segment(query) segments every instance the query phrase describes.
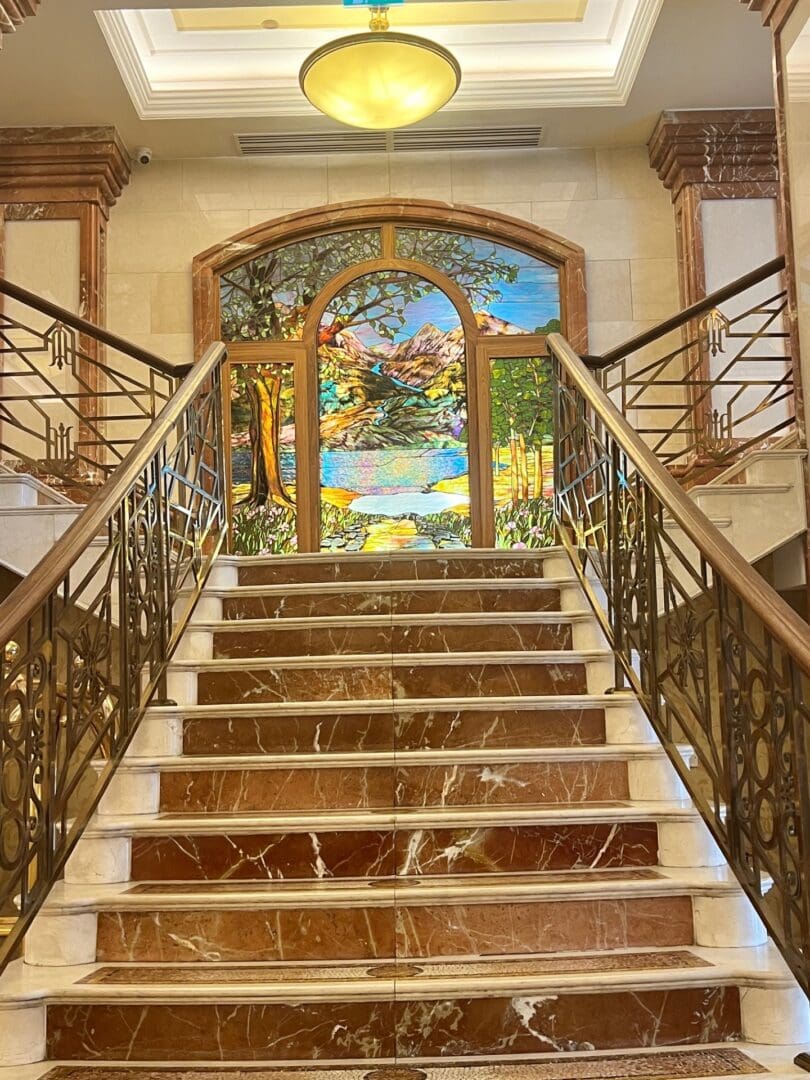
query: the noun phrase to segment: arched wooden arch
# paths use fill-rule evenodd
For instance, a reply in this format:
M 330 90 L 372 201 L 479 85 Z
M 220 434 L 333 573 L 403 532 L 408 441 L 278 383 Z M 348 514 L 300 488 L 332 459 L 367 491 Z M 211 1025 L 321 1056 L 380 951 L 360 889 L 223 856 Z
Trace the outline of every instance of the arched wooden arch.
M 456 283 L 428 263 L 396 257 L 395 232 L 397 226 L 439 229 L 477 236 L 524 252 L 559 270 L 562 330 L 579 352 L 587 352 L 587 325 L 583 249 L 527 222 L 496 213 L 428 201 L 383 199 L 335 205 L 302 211 L 254 227 L 196 256 L 193 266 L 196 355 L 200 356 L 221 334 L 220 289 L 221 275 L 272 250 L 321 235 L 359 229 L 380 228 L 381 257 L 352 265 L 334 276 L 323 287 L 308 311 L 301 341 L 235 342 L 229 348 L 234 361 L 253 363 L 282 358 L 294 365 L 296 385 L 295 408 L 296 431 L 304 433 L 297 460 L 298 546 L 303 552 L 320 550 L 320 480 L 318 468 L 318 372 L 317 333 L 322 317 L 334 297 L 353 281 L 378 271 L 400 271 L 413 274 L 435 285 L 457 309 L 464 332 L 467 367 L 470 489 L 474 547 L 487 547 L 493 543 L 493 499 L 491 470 L 481 466 L 481 454 L 471 448 L 489 447 L 491 440 L 488 378 L 483 377 L 493 356 L 532 356 L 544 349 L 544 340 L 536 335 L 485 338 L 479 331 L 470 301 Z M 226 443 L 230 446 L 229 413 L 226 409 Z

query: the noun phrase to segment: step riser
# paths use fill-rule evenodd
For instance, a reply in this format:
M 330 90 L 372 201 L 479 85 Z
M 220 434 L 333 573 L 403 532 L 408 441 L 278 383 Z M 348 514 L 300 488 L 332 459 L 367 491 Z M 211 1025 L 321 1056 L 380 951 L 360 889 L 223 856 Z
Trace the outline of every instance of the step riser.
M 299 701 L 371 700 L 497 696 L 530 696 L 554 694 L 583 694 L 589 692 L 585 663 L 536 662 L 521 664 L 495 663 L 455 663 L 403 666 L 373 665 L 364 666 L 239 669 L 200 672 L 197 679 L 197 704 L 218 705 L 239 702 L 263 703 Z
M 101 912 L 98 921 L 97 960 L 109 963 L 138 962 L 163 963 L 358 960 L 474 955 L 531 955 L 626 948 L 687 946 L 693 944 L 692 902 L 687 896 L 537 903 L 505 902 L 490 904 L 406 905 L 407 896 L 398 898 L 397 907 L 323 907 L 308 910 L 274 909 L 189 911 L 169 909 L 150 912 Z
M 160 778 L 160 809 L 165 812 L 254 812 L 286 810 L 346 810 L 366 808 L 561 804 L 623 800 L 629 797 L 627 763 L 620 761 L 540 762 L 456 765 L 288 769 L 165 771 Z
M 407 1001 L 279 1003 L 271 1004 L 186 1004 L 56 1005 L 48 1007 L 48 1052 L 52 1059 L 76 1060 L 217 1061 L 407 1058 L 511 1053 L 516 1054 L 705 1043 L 739 1038 L 742 1032 L 738 989 L 709 986 L 685 989 L 597 994 L 575 993 L 520 999 L 492 997 Z
M 319 594 L 228 597 L 223 602 L 223 618 L 228 619 L 267 618 L 399 614 L 403 615 L 463 612 L 532 611 L 561 611 L 560 590 L 555 588 L 529 589 L 505 585 L 503 589 L 429 589 L 398 592 L 372 591 Z
M 220 632 L 214 633 L 213 654 L 214 658 L 231 658 L 273 656 L 319 656 L 369 653 L 520 651 L 570 649 L 574 646 L 571 624 L 495 624 L 480 626 L 422 626 L 416 627 L 366 626 L 332 629 L 294 629 Z
M 401 714 L 384 713 L 302 716 L 276 716 L 225 719 L 190 716 L 184 720 L 183 751 L 186 755 L 376 751 L 435 749 L 522 748 L 541 748 L 567 746 L 599 746 L 605 743 L 605 717 L 602 709 L 530 710 L 451 710 Z
M 658 834 L 655 822 L 615 824 L 492 826 L 477 828 L 357 831 L 343 830 L 334 832 L 208 835 L 184 835 L 132 838 L 131 879 L 140 881 L 307 879 L 488 872 L 541 871 L 656 865 L 658 856 Z
M 488 578 L 543 577 L 545 559 L 541 556 L 512 559 L 508 557 L 485 558 L 463 557 L 408 559 L 373 559 L 358 557 L 295 563 L 288 560 L 281 564 L 268 563 L 238 566 L 239 585 L 266 585 L 311 583 Z

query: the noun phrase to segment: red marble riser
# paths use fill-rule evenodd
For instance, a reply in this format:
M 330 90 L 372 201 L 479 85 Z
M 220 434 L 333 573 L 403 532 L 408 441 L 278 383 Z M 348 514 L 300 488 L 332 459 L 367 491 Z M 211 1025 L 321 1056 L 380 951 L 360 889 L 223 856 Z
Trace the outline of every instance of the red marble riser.
M 543 871 L 656 865 L 658 852 L 657 825 L 653 822 L 615 824 L 500 825 L 476 828 L 356 831 L 344 830 L 299 833 L 182 835 L 132 838 L 132 880 L 145 881 L 309 879 L 328 877 L 384 877 L 520 871 Z
M 582 694 L 587 692 L 585 664 L 542 661 L 516 664 L 447 662 L 441 664 L 405 666 L 363 665 L 228 669 L 201 672 L 198 677 L 198 705 L 303 701 L 374 700 L 424 698 L 499 696 L 527 696 L 557 694 Z
M 101 962 L 141 962 L 164 963 L 359 960 L 475 955 L 533 955 L 575 951 L 684 946 L 693 944 L 692 904 L 688 896 L 537 902 L 516 901 L 491 904 L 454 903 L 408 907 L 406 894 L 395 907 L 330 907 L 325 897 L 317 909 L 263 908 L 246 910 L 216 909 L 217 897 L 212 895 L 207 911 L 167 909 L 142 912 L 103 912 L 99 913 L 97 959 Z
M 625 800 L 629 797 L 627 767 L 624 761 L 537 762 L 533 763 L 464 764 L 328 768 L 240 769 L 193 771 L 165 771 L 161 777 L 160 807 L 163 812 L 253 812 L 285 810 L 346 810 L 367 808 L 560 804 Z
M 277 656 L 318 656 L 366 653 L 447 652 L 461 651 L 474 652 L 500 650 L 522 651 L 568 649 L 572 648 L 572 630 L 570 624 L 560 623 L 546 624 L 493 623 L 486 625 L 393 627 L 372 625 L 347 627 L 241 631 L 221 631 L 214 634 L 214 657 L 231 658 Z
M 302 559 L 288 559 L 281 563 L 248 564 L 239 566 L 239 585 L 274 585 L 279 584 L 411 580 L 530 577 L 543 577 L 543 556 L 515 558 L 506 554 L 497 558 L 484 558 L 473 556 L 455 556 L 413 559 L 376 559 L 360 556 L 307 562 Z
M 507 585 L 500 589 L 414 589 L 406 591 L 377 591 L 295 594 L 262 596 L 228 597 L 223 602 L 223 615 L 225 619 L 300 617 L 389 614 L 428 614 L 440 612 L 560 611 L 560 590 L 555 588 L 533 589 Z
M 563 1051 L 683 1045 L 738 1039 L 740 1035 L 739 991 L 735 988 L 700 987 L 685 989 L 630 992 L 547 994 L 516 999 L 491 997 L 408 1001 L 346 1002 L 338 1000 L 284 1004 L 52 1004 L 47 1009 L 47 1049 L 50 1059 L 72 1060 L 213 1061 L 266 1061 L 374 1058 L 462 1057 L 477 1054 L 538 1054 Z
M 328 752 L 410 750 L 428 749 L 531 748 L 604 745 L 605 739 L 604 711 L 600 709 L 518 710 L 437 710 L 433 711 L 336 715 L 325 709 L 317 715 L 277 716 L 233 718 L 195 716 L 184 719 L 184 753 L 188 755 Z

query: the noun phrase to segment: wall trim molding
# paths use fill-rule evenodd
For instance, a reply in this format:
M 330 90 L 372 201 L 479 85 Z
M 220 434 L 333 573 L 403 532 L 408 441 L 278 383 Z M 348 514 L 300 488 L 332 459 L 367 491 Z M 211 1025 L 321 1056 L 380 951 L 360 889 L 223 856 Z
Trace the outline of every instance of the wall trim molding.
M 768 26 L 775 32 L 782 28 L 800 0 L 740 0 L 750 11 L 760 13 L 764 25 Z

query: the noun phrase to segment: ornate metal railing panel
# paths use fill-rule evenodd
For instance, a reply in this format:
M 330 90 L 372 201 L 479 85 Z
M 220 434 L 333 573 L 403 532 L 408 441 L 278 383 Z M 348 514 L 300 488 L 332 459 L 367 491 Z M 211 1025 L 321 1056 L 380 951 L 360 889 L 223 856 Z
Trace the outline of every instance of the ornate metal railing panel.
M 168 401 L 188 367 L 176 367 L 109 334 L 0 278 L 0 464 L 15 471 L 30 472 L 83 501 L 117 468 Z
M 560 531 L 615 653 L 617 692 L 629 687 L 638 694 L 653 726 L 734 871 L 805 990 L 810 990 L 810 909 L 808 867 L 810 824 L 806 736 L 810 719 L 810 629 L 724 539 L 605 396 L 563 338 L 549 338 L 556 369 L 556 511 Z
M 150 428 L 26 582 L 0 606 L 0 916 L 17 912 L 16 921 L 0 952 L 0 965 L 7 960 L 57 877 L 124 752 L 151 697 L 165 698 L 166 666 L 227 532 L 221 374 L 224 346 L 214 346 L 165 406 Z
M 771 441 L 794 428 L 794 389 L 786 290 L 780 277 L 785 260 L 779 259 L 727 287 L 660 326 L 601 357 L 589 358 L 608 396 L 663 463 L 679 478 L 693 484 L 719 466 L 731 463 L 750 447 Z

